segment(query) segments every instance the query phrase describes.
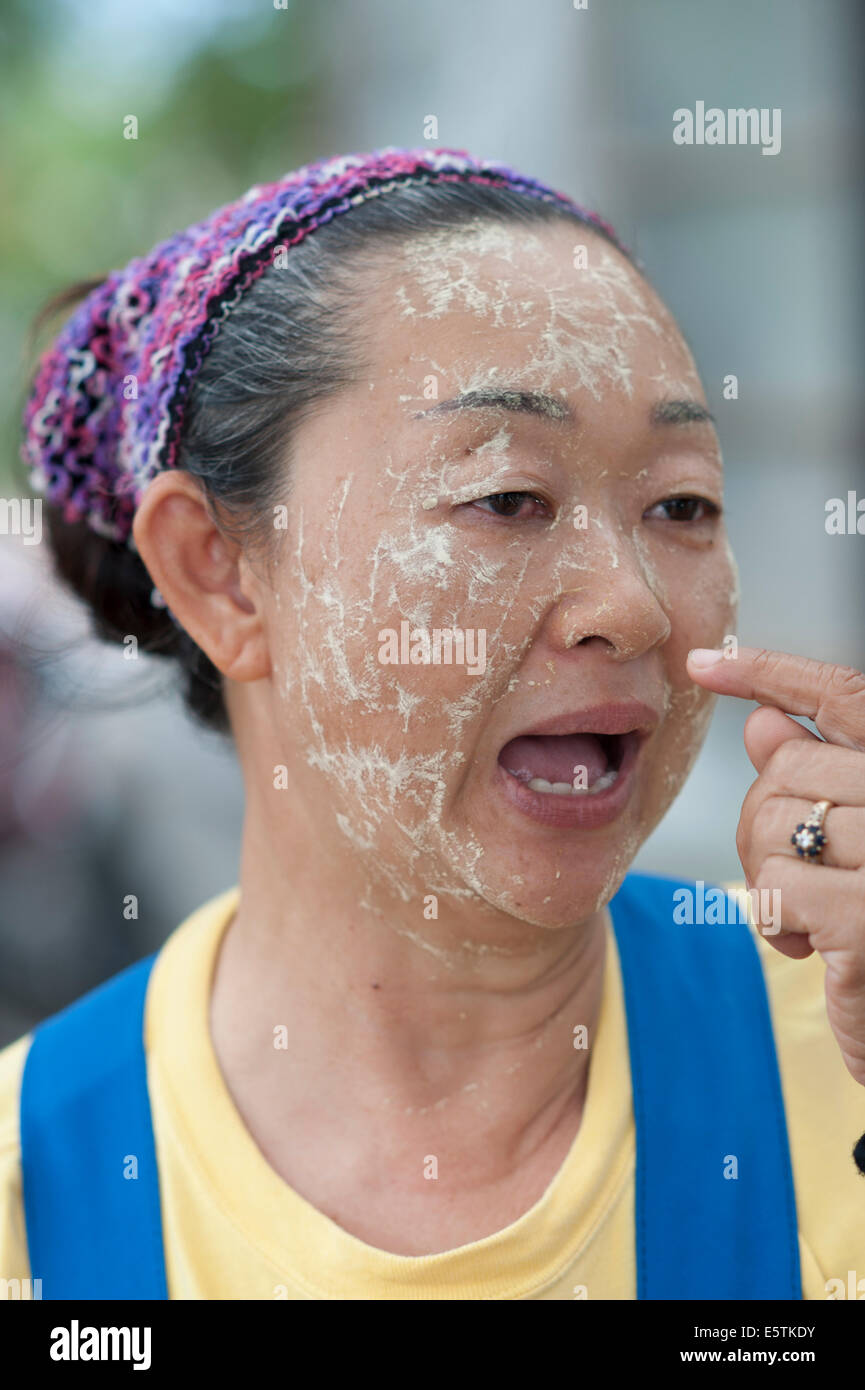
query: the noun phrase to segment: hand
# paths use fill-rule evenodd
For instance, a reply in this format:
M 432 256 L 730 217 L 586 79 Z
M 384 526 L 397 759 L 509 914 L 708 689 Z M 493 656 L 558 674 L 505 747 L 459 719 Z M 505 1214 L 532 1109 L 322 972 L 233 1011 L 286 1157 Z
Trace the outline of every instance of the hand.
M 781 933 L 767 938 L 784 955 L 801 959 L 816 950 L 826 963 L 825 988 L 828 1018 L 850 1074 L 865 1087 L 865 673 L 780 652 L 741 647 L 733 659 L 718 651 L 715 664 L 698 666 L 702 651 L 689 653 L 687 672 L 697 684 L 714 692 L 757 701 L 761 707 L 749 714 L 744 731 L 746 751 L 758 774 L 743 802 L 736 842 L 749 890 L 780 890 Z M 806 820 L 815 802 L 832 801 L 822 827 L 827 840 L 819 863 L 799 858 L 790 838 L 797 825 Z M 792 714 L 813 719 L 822 739 L 787 716 Z

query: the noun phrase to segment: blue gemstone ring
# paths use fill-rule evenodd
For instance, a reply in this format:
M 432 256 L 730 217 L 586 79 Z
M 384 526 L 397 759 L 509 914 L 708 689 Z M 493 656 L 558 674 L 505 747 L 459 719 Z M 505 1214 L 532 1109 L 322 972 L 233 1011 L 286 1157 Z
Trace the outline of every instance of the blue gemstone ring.
M 827 838 L 822 829 L 826 814 L 833 803 L 827 800 L 821 800 L 815 804 L 808 818 L 797 826 L 791 837 L 791 843 L 795 848 L 798 856 L 809 862 L 820 862 L 823 850 L 827 843 Z

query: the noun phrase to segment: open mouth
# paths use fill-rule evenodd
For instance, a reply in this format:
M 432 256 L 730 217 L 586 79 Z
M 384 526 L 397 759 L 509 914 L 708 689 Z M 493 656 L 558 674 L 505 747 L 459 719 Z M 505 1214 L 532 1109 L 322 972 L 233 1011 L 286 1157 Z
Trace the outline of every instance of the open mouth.
M 625 763 L 631 763 L 642 736 L 636 729 L 628 732 L 607 734 L 588 731 L 561 735 L 522 735 L 511 740 L 500 750 L 498 761 L 504 770 L 536 792 L 554 796 L 579 798 L 597 796 L 615 784 Z

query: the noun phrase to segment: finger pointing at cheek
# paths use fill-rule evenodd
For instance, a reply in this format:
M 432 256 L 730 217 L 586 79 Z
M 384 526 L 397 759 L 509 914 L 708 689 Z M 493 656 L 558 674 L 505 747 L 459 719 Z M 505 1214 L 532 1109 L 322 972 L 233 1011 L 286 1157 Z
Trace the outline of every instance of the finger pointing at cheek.
M 718 694 L 757 701 L 761 707 L 750 714 L 745 726 L 745 746 L 758 775 L 743 801 L 736 841 L 748 887 L 777 889 L 782 896 L 780 933 L 771 938 L 771 944 L 785 955 L 802 957 L 817 949 L 826 964 L 827 1013 L 849 1070 L 865 1086 L 865 674 L 854 669 L 764 649 L 740 648 L 735 658 L 724 651 L 691 651 L 686 665 L 693 682 Z M 829 809 L 822 824 L 825 840 L 816 861 L 803 863 L 793 837 L 821 800 Z M 822 738 L 799 725 L 791 715 L 812 718 Z
M 748 699 L 783 710 L 789 714 L 810 717 L 826 740 L 851 749 L 865 750 L 865 675 L 854 668 L 835 665 L 772 650 L 740 647 L 735 658 L 729 659 L 723 650 L 696 649 L 688 654 L 687 671 L 696 683 L 717 693 Z

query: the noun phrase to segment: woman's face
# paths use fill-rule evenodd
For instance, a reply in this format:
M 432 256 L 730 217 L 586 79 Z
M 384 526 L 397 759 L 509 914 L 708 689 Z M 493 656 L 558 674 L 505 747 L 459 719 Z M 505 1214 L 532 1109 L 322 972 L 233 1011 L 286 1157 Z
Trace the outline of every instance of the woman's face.
M 565 223 L 529 229 L 481 223 L 464 231 L 428 234 L 385 253 L 375 290 L 367 286 L 368 370 L 358 385 L 322 406 L 296 433 L 288 511 L 265 616 L 272 663 L 276 760 L 286 764 L 293 793 L 321 834 L 361 859 L 371 887 L 422 905 L 425 895 L 494 907 L 524 921 L 554 927 L 585 919 L 615 892 L 638 848 L 675 798 L 703 741 L 713 697 L 691 683 L 684 668 L 690 647 L 720 645 L 735 621 L 736 570 L 721 517 L 722 458 L 694 362 L 669 312 L 623 256 L 589 230 Z

